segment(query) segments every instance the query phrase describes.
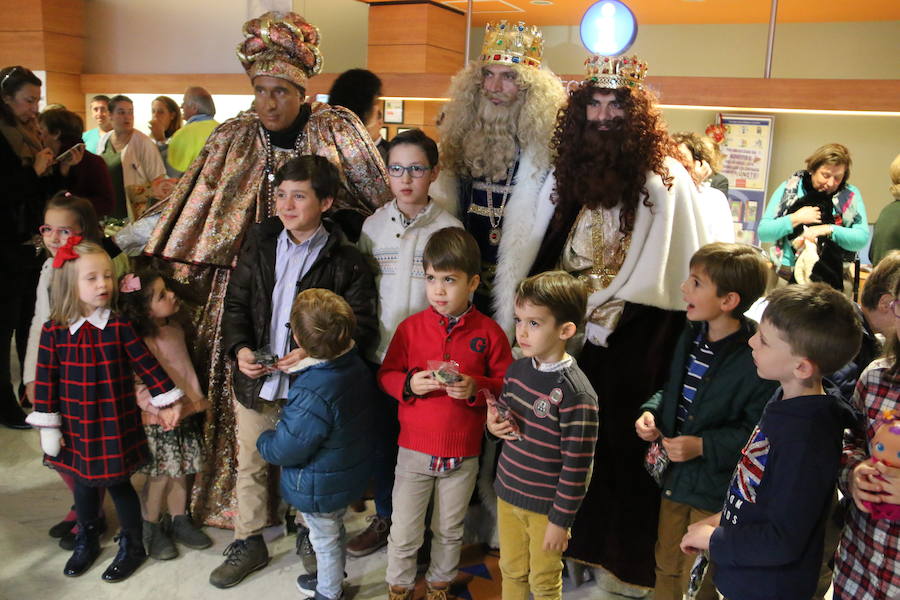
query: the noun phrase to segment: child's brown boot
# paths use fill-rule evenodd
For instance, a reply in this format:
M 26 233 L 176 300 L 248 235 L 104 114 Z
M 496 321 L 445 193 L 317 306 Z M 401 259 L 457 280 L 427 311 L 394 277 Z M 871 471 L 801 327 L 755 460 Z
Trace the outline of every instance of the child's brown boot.
M 389 600 L 412 600 L 413 596 L 413 589 L 406 588 L 401 586 L 389 586 Z
M 453 600 L 453 596 L 450 596 L 449 592 L 450 586 L 450 582 L 426 582 L 427 586 L 426 596 L 426 600 Z

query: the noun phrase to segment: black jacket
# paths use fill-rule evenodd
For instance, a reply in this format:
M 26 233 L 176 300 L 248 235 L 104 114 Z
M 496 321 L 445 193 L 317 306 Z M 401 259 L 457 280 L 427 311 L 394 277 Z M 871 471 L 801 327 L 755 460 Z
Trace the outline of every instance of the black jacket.
M 256 349 L 269 343 L 269 330 L 272 317 L 272 295 L 275 283 L 276 242 L 284 226 L 277 217 L 271 217 L 251 228 L 242 246 L 237 264 L 231 276 L 226 293 L 222 326 L 224 348 L 233 359 L 242 347 Z M 339 294 L 348 302 L 356 317 L 357 325 L 353 338 L 363 354 L 378 342 L 377 295 L 373 274 L 359 251 L 348 243 L 339 227 L 326 219 L 324 225 L 330 236 L 309 270 L 297 283 L 297 294 L 306 289 L 323 288 Z M 247 408 L 254 408 L 259 401 L 259 396 L 265 377 L 254 379 L 246 377 L 235 365 L 233 369 L 234 390 L 237 400 Z
M 740 457 L 740 451 L 760 417 L 767 402 L 778 387 L 776 383 L 759 378 L 747 342 L 756 330 L 755 324 L 744 319 L 740 330 L 726 341 L 716 354 L 698 389 L 680 434 L 702 437 L 704 454 L 690 461 L 671 464 L 664 480 L 663 494 L 666 499 L 713 512 L 721 509 L 733 471 Z M 676 413 L 682 395 L 686 370 L 695 339 L 702 330 L 701 324 L 689 322 L 676 347 L 668 380 L 662 391 L 654 395 L 642 408 L 653 413 L 661 433 L 668 438 L 676 435 Z

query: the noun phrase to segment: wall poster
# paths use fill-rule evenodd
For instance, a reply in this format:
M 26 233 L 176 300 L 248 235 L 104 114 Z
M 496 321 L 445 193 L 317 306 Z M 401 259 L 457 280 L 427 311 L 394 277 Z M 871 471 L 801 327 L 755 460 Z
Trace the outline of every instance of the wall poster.
M 762 115 L 720 114 L 718 118 L 719 122 L 726 130 L 724 141 L 719 145 L 724 158 L 721 172 L 729 179 L 729 197 L 735 222 L 736 241 L 751 244 L 758 244 L 757 227 L 762 216 L 767 198 L 767 184 L 771 160 L 774 117 Z

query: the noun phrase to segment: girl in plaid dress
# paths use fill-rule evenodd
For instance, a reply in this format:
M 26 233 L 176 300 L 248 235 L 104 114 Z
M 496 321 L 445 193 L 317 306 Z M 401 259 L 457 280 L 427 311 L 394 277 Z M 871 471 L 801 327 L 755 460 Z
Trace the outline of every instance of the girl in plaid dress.
M 863 502 L 900 504 L 900 470 L 870 460 L 868 446 L 877 427 L 879 415 L 888 410 L 900 411 L 900 342 L 896 328 L 900 321 L 900 278 L 892 289 L 894 298 L 891 304 L 895 318 L 895 330 L 888 337 L 888 355 L 871 363 L 861 376 L 853 396 L 854 407 L 864 416 L 858 430 L 847 435 L 839 484 L 843 494 L 852 496 L 853 500 L 846 517 L 846 522 L 835 558 L 834 579 L 834 597 L 843 600 L 880 600 L 900 598 L 900 522 L 873 516 Z
M 179 420 L 181 391 L 172 382 L 126 320 L 109 311 L 115 298 L 114 273 L 111 259 L 97 243 L 82 241 L 81 236 L 71 235 L 54 257 L 50 320 L 42 327 L 35 385 L 34 412 L 27 417 L 30 424 L 39 428 L 46 464 L 75 478 L 74 496 L 79 528 L 73 553 L 63 570 L 66 576 L 78 576 L 87 571 L 99 554 L 99 488 L 106 488 L 113 499 L 122 529 L 118 537 L 120 551 L 101 577 L 108 582 L 120 581 L 131 575 L 146 559 L 141 537 L 140 503 L 129 477 L 150 458 L 134 395 L 133 371 L 146 383 L 166 427 L 174 427 Z
M 139 274 L 128 273 L 120 281 L 119 308 L 169 376 L 185 394 L 182 404 L 182 421 L 173 429 L 167 431 L 159 417 L 159 409 L 154 406 L 146 385 L 137 381 L 137 401 L 142 410 L 142 420 L 149 446 L 152 461 L 140 470 L 148 476 L 142 495 L 144 506 L 144 541 L 147 552 L 158 561 L 177 557 L 178 552 L 173 540 L 191 548 L 200 549 L 208 547 L 213 543 L 206 534 L 194 526 L 186 512 L 189 487 L 188 476 L 199 472 L 202 466 L 201 425 L 200 417 L 186 418 L 190 415 L 202 415 L 209 407 L 190 359 L 183 329 L 174 319 L 179 309 L 179 301 L 159 273 L 147 271 Z M 164 501 L 171 519 L 160 520 Z

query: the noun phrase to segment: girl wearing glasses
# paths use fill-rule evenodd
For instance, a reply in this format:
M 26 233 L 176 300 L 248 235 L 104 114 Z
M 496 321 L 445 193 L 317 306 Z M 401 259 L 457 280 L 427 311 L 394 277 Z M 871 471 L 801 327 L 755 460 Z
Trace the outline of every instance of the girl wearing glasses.
M 438 176 L 438 149 L 436 143 L 419 129 L 412 129 L 396 135 L 389 144 L 387 166 L 389 183 L 394 199 L 380 208 L 364 222 L 358 245 L 362 253 L 371 260 L 379 295 L 380 342 L 377 348 L 373 348 L 366 357 L 375 371 L 379 367 L 398 324 L 409 316 L 428 307 L 421 253 L 433 232 L 446 227 L 462 227 L 462 223 L 435 203 L 428 195 L 429 186 Z M 347 551 L 350 556 L 362 556 L 372 553 L 386 544 L 391 523 L 393 478 L 397 455 L 397 438 L 399 431 L 396 401 L 382 394 L 377 400 L 382 404 L 376 412 L 381 418 L 376 447 L 374 483 L 376 515 L 372 519 L 369 527 L 348 542 Z

